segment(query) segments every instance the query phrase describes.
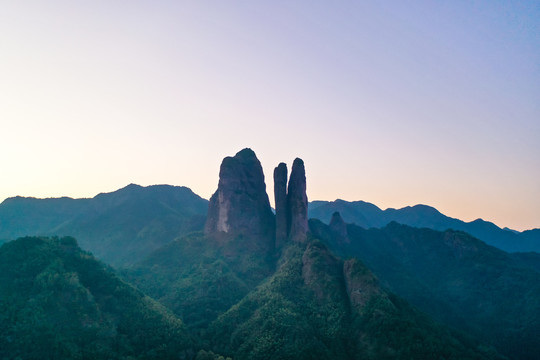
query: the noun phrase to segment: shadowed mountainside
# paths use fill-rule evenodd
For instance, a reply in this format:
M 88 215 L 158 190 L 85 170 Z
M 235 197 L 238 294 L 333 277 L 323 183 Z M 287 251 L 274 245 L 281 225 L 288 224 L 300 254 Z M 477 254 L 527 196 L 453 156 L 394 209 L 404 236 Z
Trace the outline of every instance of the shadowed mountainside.
M 540 351 L 540 274 L 535 267 L 540 264 L 534 254 L 509 254 L 485 243 L 463 232 L 449 230 L 442 232 L 424 228 L 420 229 L 398 224 L 394 222 L 381 229 L 374 228 L 367 230 L 353 224 L 346 225 L 346 242 L 335 230 L 313 218 L 310 222 L 310 230 L 322 239 L 337 253 L 346 257 L 355 257 L 363 261 L 381 281 L 384 286 L 407 300 L 439 321 L 471 334 L 493 345 L 501 352 L 512 358 L 533 360 Z

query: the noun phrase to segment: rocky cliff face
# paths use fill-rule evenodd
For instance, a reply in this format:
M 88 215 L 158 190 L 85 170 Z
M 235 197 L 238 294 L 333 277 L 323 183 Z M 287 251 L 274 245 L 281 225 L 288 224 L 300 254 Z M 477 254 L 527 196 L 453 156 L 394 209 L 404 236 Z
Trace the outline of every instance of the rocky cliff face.
M 281 163 L 274 169 L 274 187 L 276 210 L 276 216 L 272 213 L 269 202 L 262 167 L 254 152 L 250 149 L 244 149 L 232 157 L 226 157 L 221 164 L 218 188 L 210 199 L 207 220 L 205 227 L 205 235 L 226 243 L 231 239 L 240 237 L 253 239 L 254 245 L 251 241 L 248 245 L 268 251 L 281 248 L 287 241 L 302 243 L 307 239 L 308 222 L 307 214 L 308 204 L 306 192 L 306 180 L 304 162 L 298 158 L 294 160 L 290 178 L 287 185 L 287 167 L 285 163 Z
M 293 163 L 291 174 L 288 185 L 287 204 L 287 221 L 288 225 L 289 239 L 295 242 L 305 242 L 307 238 L 306 236 L 308 228 L 308 216 L 307 218 L 308 203 L 306 191 L 306 180 L 304 163 L 301 159 L 296 158 Z
M 349 259 L 344 262 L 343 267 L 343 274 L 345 286 L 349 301 L 352 309 L 354 309 L 362 313 L 364 308 L 373 297 L 382 296 L 384 295 L 380 288 L 376 278 L 358 259 Z
M 250 149 L 243 149 L 233 157 L 226 157 L 221 164 L 218 188 L 210 199 L 205 232 L 206 236 L 213 237 L 223 242 L 239 237 L 251 239 L 249 244 L 255 248 L 267 251 L 272 250 L 274 245 L 275 221 L 270 205 L 266 189 L 262 167 L 254 152 Z
M 285 163 L 281 163 L 274 169 L 274 188 L 275 202 L 276 224 L 276 248 L 280 248 L 286 242 L 288 234 L 287 223 L 287 167 Z

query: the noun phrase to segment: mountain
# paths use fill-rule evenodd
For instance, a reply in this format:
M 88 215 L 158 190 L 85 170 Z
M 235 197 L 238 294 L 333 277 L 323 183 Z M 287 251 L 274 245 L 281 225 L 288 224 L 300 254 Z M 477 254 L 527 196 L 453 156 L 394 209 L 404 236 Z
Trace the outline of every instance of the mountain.
M 254 152 L 250 149 L 244 149 L 232 157 L 226 157 L 223 161 L 220 168 L 218 188 L 209 201 L 207 220 L 205 226 L 205 235 L 225 245 L 240 238 L 250 238 L 244 245 L 249 247 L 255 252 L 264 255 L 272 251 L 274 247 L 275 220 L 266 191 L 266 186 L 262 167 Z
M 244 253 L 227 256 L 222 246 L 201 234 L 194 233 L 170 243 L 125 274 L 136 286 L 156 298 L 183 319 L 190 330 L 201 337 L 213 351 L 239 359 L 265 358 L 272 359 L 397 359 L 401 358 L 490 359 L 502 358 L 494 351 L 465 336 L 436 323 L 398 297 L 383 290 L 374 275 L 357 260 L 343 261 L 333 256 L 322 243 L 313 238 L 308 238 L 305 243 L 288 243 L 282 250 L 283 254 L 276 262 L 277 270 L 273 271 L 257 262 L 257 257 Z
M 285 247 L 277 270 L 272 276 L 211 324 L 206 337 L 220 353 L 228 354 L 237 359 L 253 359 L 257 358 L 274 359 L 497 359 L 498 355 L 465 337 L 437 324 L 398 297 L 383 290 L 374 276 L 360 261 L 354 259 L 343 261 L 333 256 L 322 243 L 311 237 L 304 243 L 293 243 Z
M 245 149 L 222 161 L 218 187 L 208 203 L 187 189 L 164 186 L 143 188 L 135 185 L 90 199 L 7 199 L 0 207 L 0 236 L 10 239 L 19 232 L 72 233 L 82 237 L 86 247 L 122 268 L 119 279 L 111 269 L 79 249 L 72 237 L 29 237 L 7 242 L 0 250 L 0 358 L 84 358 L 107 359 L 151 358 L 220 359 L 219 353 L 239 359 L 261 358 L 270 359 L 503 359 L 497 349 L 514 359 L 525 360 L 538 353 L 538 309 L 540 302 L 538 260 L 534 253 L 506 254 L 462 232 L 419 229 L 393 223 L 381 229 L 367 229 L 346 223 L 339 214 L 332 214 L 329 226 L 315 219 L 308 221 L 308 201 L 304 161 L 295 158 L 289 177 L 284 163 L 274 170 L 275 216 L 270 207 L 262 166 L 252 149 Z M 365 221 L 373 221 L 378 209 L 364 203 L 373 212 L 364 214 Z
M 0 335 L 0 358 L 13 359 L 174 359 L 194 357 L 193 341 L 182 323 L 165 308 L 121 280 L 107 267 L 79 248 L 72 237 L 56 238 L 25 237 L 5 244 L 0 248 Z
M 540 277 L 537 254 L 509 254 L 485 243 L 463 232 L 450 230 L 442 232 L 425 228 L 419 229 L 393 222 L 381 229 L 373 228 L 368 230 L 353 224 L 346 225 L 346 239 L 330 226 L 313 218 L 310 222 L 310 230 L 336 252 L 346 257 L 354 257 L 363 261 L 380 280 L 384 287 L 402 297 L 438 321 L 475 336 L 483 341 L 491 344 L 504 354 L 514 359 L 534 359 L 540 351 Z
M 225 158 L 221 164 L 218 188 L 211 198 L 204 233 L 193 233 L 178 239 L 153 253 L 128 271 L 123 272 L 127 279 L 171 309 L 186 322 L 188 326 L 196 331 L 206 328 L 208 324 L 240 300 L 265 279 L 273 273 L 275 266 L 274 244 L 275 240 L 275 221 L 268 198 L 262 167 L 254 152 L 250 149 L 244 149 L 232 157 Z
M 309 203 L 309 217 L 318 219 L 324 222 L 328 221 L 334 212 L 339 212 L 346 223 L 353 223 L 364 228 L 381 228 L 393 221 L 406 225 L 421 228 L 428 228 L 443 231 L 449 229 L 464 231 L 491 245 L 508 252 L 526 252 L 531 251 L 540 252 L 540 229 L 529 230 L 521 233 L 506 228 L 502 229 L 492 223 L 480 219 L 470 222 L 466 222 L 443 215 L 439 211 L 432 207 L 424 205 L 417 205 L 400 209 L 390 209 L 382 210 L 373 204 L 361 201 L 350 202 L 338 199 L 334 201 L 314 201 Z
M 0 238 L 9 239 L 30 235 L 35 236 L 75 236 L 83 249 L 91 251 L 96 257 L 115 266 L 122 266 L 137 262 L 152 251 L 171 241 L 177 236 L 202 229 L 205 219 L 208 202 L 196 195 L 189 188 L 164 185 L 144 187 L 132 184 L 115 192 L 100 194 L 91 199 L 73 199 L 69 198 L 47 199 L 23 198 L 19 197 L 7 199 L 0 205 Z
M 238 359 L 406 359 L 442 358 L 447 359 L 501 359 L 500 355 L 468 337 L 437 323 L 396 296 L 383 289 L 369 269 L 356 259 L 342 260 L 333 255 L 326 246 L 308 233 L 306 184 L 304 164 L 299 158 L 294 161 L 288 185 L 285 190 L 284 167 L 279 165 L 275 178 L 280 182 L 276 212 L 287 215 L 274 220 L 266 193 L 262 168 L 251 149 L 245 149 L 223 160 L 218 188 L 210 201 L 205 231 L 183 236 L 155 251 L 146 259 L 123 271 L 123 276 L 144 292 L 157 299 L 185 321 L 186 326 L 214 351 Z

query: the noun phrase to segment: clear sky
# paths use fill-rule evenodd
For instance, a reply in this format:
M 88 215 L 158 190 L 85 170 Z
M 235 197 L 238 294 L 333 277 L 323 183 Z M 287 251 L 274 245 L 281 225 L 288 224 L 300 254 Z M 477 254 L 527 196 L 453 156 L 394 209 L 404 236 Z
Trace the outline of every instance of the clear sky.
M 269 194 L 272 199 L 272 170 L 282 160 L 290 165 L 296 156 L 305 159 L 309 200 L 365 200 L 387 209 L 422 203 L 433 206 L 448 215 L 468 221 L 481 218 L 519 230 L 540 227 L 540 1 L 218 1 L 25 1 L 5 0 L 0 12 L 0 200 L 14 195 L 42 197 L 89 197 L 115 190 L 131 183 L 184 185 L 207 199 L 216 189 L 221 158 L 251 146 L 264 166 Z

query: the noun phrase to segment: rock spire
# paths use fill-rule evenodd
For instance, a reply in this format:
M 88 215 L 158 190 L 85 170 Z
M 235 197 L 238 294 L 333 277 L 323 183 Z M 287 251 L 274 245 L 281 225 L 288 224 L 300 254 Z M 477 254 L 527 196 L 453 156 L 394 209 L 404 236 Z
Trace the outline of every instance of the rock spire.
M 250 149 L 246 148 L 237 153 L 234 157 L 226 157 L 222 162 L 220 169 L 218 188 L 209 201 L 208 213 L 205 228 L 205 235 L 219 241 L 224 244 L 240 244 L 258 252 L 270 252 L 276 248 L 281 248 L 288 241 L 303 243 L 307 240 L 308 222 L 307 212 L 308 208 L 308 202 L 306 192 L 306 179 L 303 159 L 296 158 L 293 163 L 289 180 L 287 167 L 286 163 L 280 163 L 274 170 L 274 188 L 276 211 L 275 217 L 272 212 L 268 198 L 262 167 L 254 152 Z
M 249 246 L 259 250 L 268 251 L 272 250 L 274 245 L 275 221 L 270 205 L 266 189 L 262 167 L 254 152 L 250 149 L 246 148 L 237 153 L 234 157 L 226 157 L 222 162 L 220 169 L 218 188 L 209 201 L 207 220 L 205 226 L 205 235 L 216 238 L 224 242 L 241 236 L 250 239 Z
M 307 214 L 308 210 L 308 203 L 306 191 L 306 180 L 304 162 L 300 158 L 296 158 L 293 163 L 291 174 L 288 185 L 287 200 L 287 213 L 288 235 L 289 239 L 295 242 L 305 242 L 308 228 L 308 218 Z
M 276 248 L 280 248 L 284 244 L 288 237 L 287 214 L 287 167 L 285 163 L 280 163 L 274 170 L 274 191 L 275 201 L 276 223 Z
M 280 163 L 274 170 L 274 187 L 276 211 L 276 248 L 279 249 L 288 240 L 301 243 L 306 241 L 307 237 L 308 223 L 307 211 L 308 205 L 306 191 L 306 180 L 304 163 L 301 159 L 296 158 L 293 163 L 292 169 L 287 189 L 287 168 L 284 163 Z

